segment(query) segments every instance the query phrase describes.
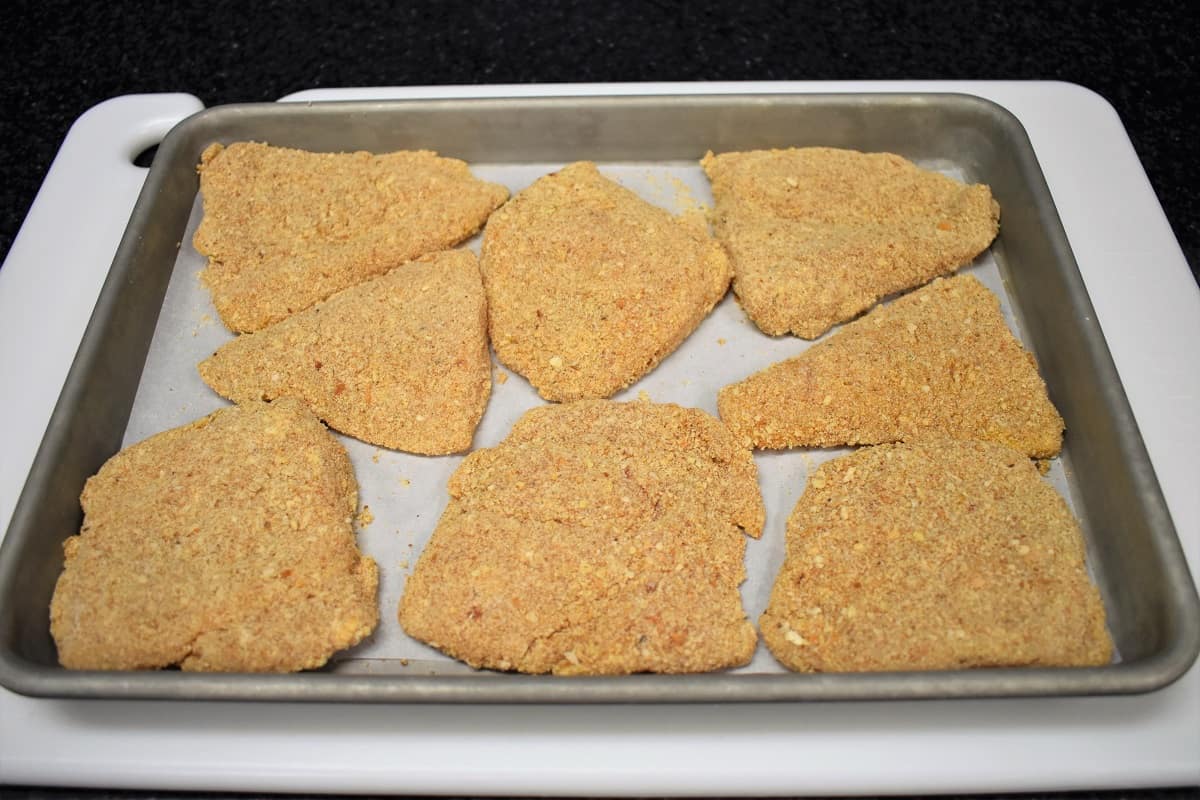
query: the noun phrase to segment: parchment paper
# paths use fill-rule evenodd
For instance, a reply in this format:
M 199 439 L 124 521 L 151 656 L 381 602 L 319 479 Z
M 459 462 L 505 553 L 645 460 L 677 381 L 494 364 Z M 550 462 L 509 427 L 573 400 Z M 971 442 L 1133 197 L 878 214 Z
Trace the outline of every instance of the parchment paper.
M 336 433 L 349 452 L 360 487 L 360 505 L 369 508 L 374 520 L 359 529 L 359 547 L 378 562 L 380 575 L 380 623 L 375 633 L 356 647 L 335 656 L 330 668 L 340 672 L 448 674 L 473 670 L 404 635 L 396 618 L 403 587 L 447 502 L 445 483 L 463 456 L 426 457 L 385 450 Z M 202 211 L 198 197 L 171 277 L 124 440 L 125 446 L 230 405 L 202 383 L 195 366 L 233 336 L 222 324 L 198 275 L 206 261 L 190 244 Z M 807 349 L 811 343 L 792 336 L 768 337 L 746 318 L 731 291 L 681 347 L 649 374 L 613 398 L 630 401 L 644 392 L 653 400 L 703 409 L 715 416 L 717 389 Z M 755 452 L 766 512 L 766 527 L 760 540 L 747 539 L 747 578 L 741 592 L 749 620 L 756 621 L 765 607 L 774 577 L 782 563 L 785 522 L 804 488 L 806 476 L 827 459 L 846 453 L 848 449 Z M 600 164 L 601 171 L 655 204 L 676 212 L 712 204 L 709 182 L 696 162 Z M 476 448 L 497 445 L 524 411 L 544 402 L 523 378 L 494 361 L 493 377 L 506 372 L 507 382 L 493 381 L 493 395 L 473 441 Z M 480 178 L 506 185 L 514 193 L 564 164 L 472 164 L 472 171 Z M 988 251 L 963 271 L 973 274 L 999 296 L 1006 321 L 1021 338 L 998 264 Z M 759 673 L 784 672 L 761 643 L 751 663 L 736 672 Z M 1055 458 L 1047 479 L 1071 503 L 1062 463 Z M 925 162 L 920 165 L 962 179 L 953 163 Z M 464 245 L 478 252 L 479 236 Z

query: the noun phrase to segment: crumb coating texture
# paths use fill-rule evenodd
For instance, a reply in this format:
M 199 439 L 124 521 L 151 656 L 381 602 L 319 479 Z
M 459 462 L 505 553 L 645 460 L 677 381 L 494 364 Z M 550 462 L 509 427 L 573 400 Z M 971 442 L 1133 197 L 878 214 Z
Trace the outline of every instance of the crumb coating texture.
M 333 436 L 296 400 L 227 408 L 185 426 L 158 434 L 117 453 L 86 483 L 81 499 L 85 519 L 80 533 L 64 542 L 65 564 L 50 605 L 51 627 L 62 665 L 71 669 L 132 670 L 177 666 L 189 671 L 286 672 L 321 667 L 334 652 L 354 645 L 372 632 L 378 620 L 376 564 L 359 552 L 351 521 L 357 506 L 357 487 L 347 454 Z
M 1082 532 L 1062 499 L 1039 475 L 1033 463 L 1021 453 L 993 443 L 929 438 L 919 442 L 868 447 L 822 465 L 811 477 L 787 524 L 786 557 L 759 625 L 764 641 L 778 660 L 791 670 L 828 672 L 945 669 L 996 666 L 1080 666 L 1108 664 L 1113 654 L 1101 599 L 1086 570 Z
M 968 264 L 991 244 L 999 228 L 999 207 L 985 184 L 965 185 L 949 177 L 919 168 L 899 155 L 824 148 L 801 148 L 708 154 L 701 162 L 710 180 L 715 201 L 713 219 L 716 236 L 728 248 L 734 271 L 733 288 L 746 312 L 762 331 L 775 336 L 790 332 L 807 339 L 814 339 L 836 324 L 857 316 L 887 295 L 912 288 Z
M 329 427 L 372 444 L 429 456 L 468 450 L 491 393 L 491 362 L 486 331 L 487 310 L 477 260 L 469 250 L 452 250 L 424 257 L 339 293 L 309 309 L 260 331 L 236 337 L 199 365 L 200 376 L 218 393 L 237 402 L 293 397 L 303 400 Z
M 450 248 L 480 230 L 490 213 L 509 196 L 505 187 L 475 179 L 464 162 L 427 151 L 402 151 L 379 155 L 367 153 L 315 153 L 252 142 L 237 142 L 226 147 L 214 144 L 204 151 L 199 167 L 204 214 L 193 240 L 196 250 L 210 259 L 201 274 L 223 323 L 235 332 L 257 331 L 340 291 L 422 255 Z
M 873 311 L 799 354 L 719 390 L 718 405 L 722 420 L 757 448 L 820 447 L 884 443 L 933 434 L 1000 442 L 1035 458 L 1051 458 L 1061 450 L 1064 422 L 1051 401 L 1032 354 L 1024 350 L 1005 324 L 997 298 L 973 276 L 962 275 L 938 280 Z
M 499 361 L 527 378 L 545 400 L 560 401 L 608 397 L 642 377 L 681 344 L 726 293 L 731 275 L 725 252 L 709 235 L 701 213 L 675 217 L 601 175 L 594 164 L 580 161 L 536 181 L 492 216 L 484 233 L 481 261 L 489 304 L 491 340 Z
M 449 481 L 450 502 L 406 587 L 398 615 L 405 632 L 473 666 L 532 673 L 587 674 L 708 671 L 747 663 L 757 638 L 742 608 L 738 587 L 745 578 L 743 533 L 760 536 L 764 514 L 754 461 L 717 420 L 698 410 L 640 402 L 580 401 L 526 412 L 500 446 L 471 453 Z

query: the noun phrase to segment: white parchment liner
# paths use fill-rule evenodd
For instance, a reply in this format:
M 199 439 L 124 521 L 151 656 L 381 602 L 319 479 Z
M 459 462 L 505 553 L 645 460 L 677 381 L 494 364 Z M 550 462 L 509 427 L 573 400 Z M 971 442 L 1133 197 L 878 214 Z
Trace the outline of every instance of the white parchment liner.
M 374 520 L 359 530 L 359 546 L 378 562 L 380 574 L 380 623 L 375 633 L 360 645 L 335 657 L 332 669 L 342 672 L 448 674 L 472 670 L 403 634 L 396 617 L 403 586 L 447 502 L 446 481 L 463 456 L 426 457 L 385 450 L 338 434 L 350 455 L 360 487 L 360 505 L 369 507 Z M 124 439 L 125 446 L 230 405 L 202 383 L 195 366 L 233 336 L 221 322 L 198 276 L 206 261 L 190 244 L 202 211 L 197 199 L 174 267 Z M 681 347 L 649 374 L 613 398 L 630 401 L 644 392 L 653 400 L 703 409 L 715 416 L 717 389 L 805 350 L 811 343 L 792 336 L 768 337 L 746 318 L 731 291 Z M 785 523 L 804 487 L 807 476 L 822 462 L 849 450 L 831 449 L 755 453 L 767 516 L 762 540 L 747 540 L 747 579 L 741 588 L 746 614 L 755 622 L 763 610 L 782 559 Z M 676 212 L 712 204 L 709 183 L 697 163 L 601 163 L 601 171 L 655 204 Z M 524 379 L 493 361 L 495 376 L 507 372 L 507 382 L 494 381 L 491 401 L 474 438 L 475 448 L 496 446 L 523 412 L 543 402 Z M 514 193 L 563 164 L 479 164 L 471 165 L 475 176 L 505 185 Z M 988 251 L 967 269 L 998 295 L 1007 322 L 1021 337 L 996 259 Z M 784 672 L 761 643 L 752 662 L 738 672 Z M 1047 478 L 1070 501 L 1063 466 L 1056 458 Z M 954 164 L 925 162 L 922 166 L 962 178 Z M 465 245 L 478 252 L 479 236 Z

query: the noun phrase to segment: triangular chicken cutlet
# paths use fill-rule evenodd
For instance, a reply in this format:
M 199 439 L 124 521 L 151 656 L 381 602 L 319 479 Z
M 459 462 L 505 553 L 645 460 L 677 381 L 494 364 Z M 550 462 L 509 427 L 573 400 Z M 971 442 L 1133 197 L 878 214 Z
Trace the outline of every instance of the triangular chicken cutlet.
M 834 325 L 857 316 L 889 294 L 910 289 L 967 264 L 988 247 L 998 232 L 999 208 L 986 185 L 965 185 L 944 175 L 919 168 L 899 155 L 817 147 L 708 154 L 701 163 L 710 179 L 715 202 L 713 218 L 716 235 L 728 249 L 735 274 L 733 284 L 742 307 L 759 328 L 772 336 L 790 332 L 807 339 L 815 339 Z
M 732 430 L 750 439 L 755 447 L 769 449 L 873 444 L 904 440 L 928 434 L 999 442 L 1035 458 L 1053 457 L 1061 450 L 1063 420 L 1051 402 L 1032 355 L 1024 350 L 1006 325 L 995 296 L 972 275 L 941 279 L 875 310 L 797 356 L 774 365 L 718 392 L 719 414 Z
M 1064 502 L 1024 455 L 996 443 L 932 439 L 865 448 L 822 465 L 811 477 L 787 524 L 786 556 L 759 626 L 772 655 L 791 670 L 827 672 L 890 671 L 1010 666 L 1097 666 L 1109 663 L 1113 652 L 1100 594 L 1087 573 L 1083 533 Z
M 303 400 L 330 428 L 382 447 L 422 454 L 448 454 L 469 449 L 491 392 L 491 364 L 486 335 L 486 306 L 476 256 L 465 249 L 430 255 L 337 294 L 314 307 L 256 333 L 244 334 L 228 343 L 198 366 L 202 379 L 218 393 L 237 402 L 289 396 Z
M 484 234 L 481 263 L 488 294 L 491 340 L 499 361 L 526 377 L 544 399 L 559 401 L 609 397 L 650 371 L 694 330 L 726 292 L 731 274 L 722 246 L 710 238 L 701 215 L 676 217 L 601 175 L 594 164 L 580 161 L 539 179 L 491 216 Z
M 398 616 L 406 633 L 476 667 L 535 673 L 577 674 L 674 673 L 707 671 L 745 664 L 753 654 L 757 638 L 742 606 L 738 585 L 745 579 L 745 535 L 760 536 L 765 516 L 753 457 L 717 420 L 702 411 L 665 404 L 587 400 L 535 408 L 524 415 L 500 445 L 470 453 L 448 482 L 449 503 L 405 587 Z
M 481 229 L 489 214 L 509 196 L 505 187 L 476 179 L 464 162 L 427 151 L 402 151 L 379 155 L 367 153 L 316 153 L 241 141 L 225 147 L 216 144 L 204 151 L 199 168 L 204 214 L 193 241 L 197 250 L 210 259 L 201 274 L 223 323 L 235 332 L 254 331 L 279 321 L 331 295 L 420 256 L 452 247 Z

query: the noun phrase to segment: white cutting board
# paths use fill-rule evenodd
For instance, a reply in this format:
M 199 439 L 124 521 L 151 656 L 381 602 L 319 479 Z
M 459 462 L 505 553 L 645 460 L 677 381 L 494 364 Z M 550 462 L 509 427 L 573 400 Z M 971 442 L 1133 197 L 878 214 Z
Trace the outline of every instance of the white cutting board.
M 837 704 L 610 707 L 477 707 L 221 704 L 36 700 L 0 691 L 0 783 L 176 789 L 502 794 L 679 795 L 980 792 L 1200 784 L 1200 668 L 1194 666 L 1178 683 L 1154 694 L 1129 697 Z M 1195 415 L 1200 397 L 1200 294 L 1116 113 L 1102 98 L 1076 85 L 1036 82 L 781 83 L 511 86 L 320 90 L 291 95 L 287 100 L 611 94 L 798 92 L 966 92 L 998 102 L 1019 117 L 1033 142 L 1194 572 L 1200 562 L 1200 419 Z M 73 126 L 0 273 L 0 531 L 4 530 L 145 173 L 130 159 L 202 104 L 189 95 L 145 95 L 113 99 L 89 111 Z

